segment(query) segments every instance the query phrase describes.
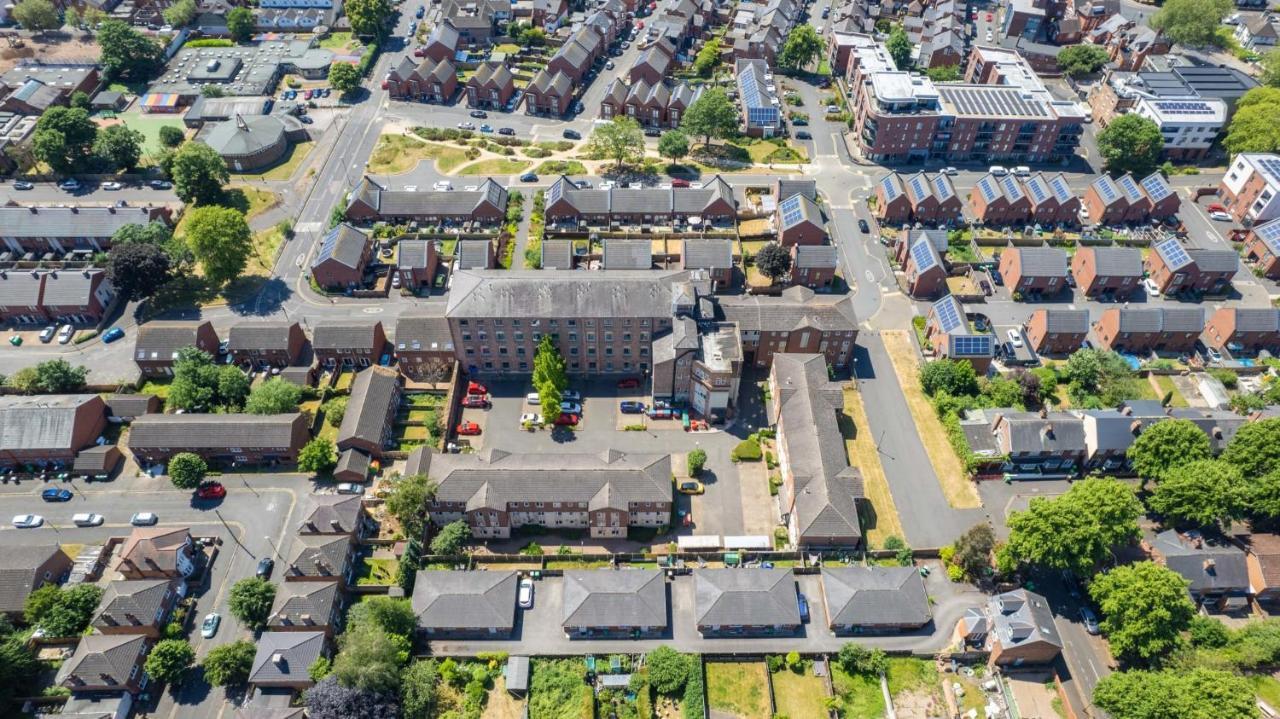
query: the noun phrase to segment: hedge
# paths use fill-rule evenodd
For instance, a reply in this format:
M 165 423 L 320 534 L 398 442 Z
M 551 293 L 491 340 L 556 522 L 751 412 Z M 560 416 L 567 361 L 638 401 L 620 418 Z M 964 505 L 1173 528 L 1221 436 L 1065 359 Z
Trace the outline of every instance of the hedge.
M 763 455 L 761 447 L 757 439 L 753 435 L 739 443 L 734 449 L 731 454 L 731 460 L 735 462 L 748 461 L 753 462 L 761 460 Z

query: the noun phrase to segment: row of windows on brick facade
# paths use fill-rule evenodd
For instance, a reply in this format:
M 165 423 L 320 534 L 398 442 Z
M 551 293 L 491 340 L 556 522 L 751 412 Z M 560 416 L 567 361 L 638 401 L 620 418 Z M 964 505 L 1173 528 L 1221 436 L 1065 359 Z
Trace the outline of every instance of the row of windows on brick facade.
M 572 361 L 569 364 L 569 371 L 575 371 L 582 369 L 580 362 Z M 648 363 L 642 362 L 635 365 L 634 369 L 641 371 L 648 371 L 649 367 Z M 614 362 L 605 362 L 605 372 L 611 372 L 615 370 Z M 622 363 L 621 370 L 628 371 L 633 369 L 632 363 L 628 361 Z M 492 370 L 496 368 L 493 361 L 484 361 L 485 370 Z M 588 362 L 587 371 L 594 371 L 598 369 L 597 362 Z M 518 370 L 527 371 L 529 367 L 527 362 L 518 362 Z M 499 366 L 504 370 L 511 370 L 511 362 L 503 361 Z M 475 371 L 475 365 L 470 365 L 471 371 Z M 763 359 L 759 364 L 763 366 Z
M 480 327 L 486 326 L 486 319 L 462 319 L 458 321 L 459 326 L 467 326 L 474 325 Z M 501 327 L 505 325 L 506 320 L 498 317 L 487 321 L 495 327 Z M 523 327 L 523 320 L 514 317 L 510 322 L 512 327 Z M 600 323 L 605 327 L 612 327 L 614 320 L 610 318 L 603 318 Z M 544 320 L 540 319 L 532 319 L 527 326 L 534 327 L 539 327 Z M 626 327 L 632 326 L 632 318 L 625 318 L 620 320 L 620 325 Z M 554 328 L 559 326 L 559 319 L 547 319 L 548 326 Z M 650 320 L 646 318 L 637 320 L 639 326 L 644 327 L 650 326 Z M 583 323 L 586 327 L 594 327 L 596 320 L 587 318 Z M 577 326 L 579 320 L 573 319 L 566 319 L 566 326 Z
M 495 354 L 490 346 L 485 345 L 480 348 L 480 354 L 485 355 Z M 513 353 L 517 356 L 526 356 L 526 349 L 518 346 Z M 596 356 L 596 346 L 587 347 L 586 356 Z M 501 355 L 506 355 L 510 354 L 508 347 L 499 347 L 496 354 Z M 639 347 L 639 356 L 649 356 L 649 347 Z M 575 356 L 579 355 L 579 348 L 574 346 L 569 348 L 569 356 Z M 624 356 L 631 356 L 631 347 L 623 347 L 620 352 Z M 610 356 L 614 354 L 613 347 L 605 347 L 603 355 Z M 469 356 L 476 354 L 474 347 L 466 347 L 465 354 Z
M 495 331 L 494 336 L 495 341 L 506 341 L 506 335 L 504 331 Z M 523 331 L 515 331 L 513 335 L 514 340 L 520 342 L 526 339 Z M 480 341 L 487 341 L 489 335 L 484 331 L 478 331 L 475 337 Z M 586 336 L 586 342 L 596 342 L 596 333 L 588 332 Z M 577 342 L 579 337 L 576 332 L 570 332 L 567 339 L 571 342 Z M 611 343 L 614 339 L 614 334 L 607 331 L 604 335 L 604 341 Z M 543 332 L 533 332 L 532 336 L 533 342 L 540 342 Z M 649 341 L 649 332 L 640 332 L 639 337 L 640 341 Z M 622 335 L 623 341 L 632 341 L 632 333 L 625 331 Z M 472 335 L 468 332 L 462 332 L 462 338 L 464 342 L 471 341 Z M 558 342 L 560 337 L 558 333 L 552 333 L 552 338 Z

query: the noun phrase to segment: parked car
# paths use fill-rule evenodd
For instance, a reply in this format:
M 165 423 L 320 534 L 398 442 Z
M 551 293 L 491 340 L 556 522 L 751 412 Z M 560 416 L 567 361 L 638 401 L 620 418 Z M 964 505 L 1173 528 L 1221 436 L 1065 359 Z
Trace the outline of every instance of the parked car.
M 39 340 L 43 343 L 50 343 L 57 333 L 57 326 L 51 325 L 44 328 L 39 335 Z
M 15 528 L 36 528 L 41 526 L 44 520 L 40 515 L 28 514 L 18 515 L 13 517 L 12 523 Z
M 565 129 L 562 133 L 562 137 L 566 139 L 578 140 L 582 139 L 582 135 L 579 131 L 571 129 Z
M 802 623 L 810 621 L 809 620 L 810 615 L 809 604 L 806 597 L 803 593 L 797 593 L 798 610 Z
M 625 389 L 638 388 L 640 385 L 640 379 L 633 377 L 627 377 L 617 381 L 616 386 L 620 389 Z
M 516 133 L 514 129 L 510 127 L 502 127 L 497 130 L 498 134 L 506 136 L 514 136 Z
M 998 286 L 1003 286 L 1003 278 L 1000 272 L 995 269 L 989 270 L 989 275 L 993 283 Z
M 34 189 L 34 184 L 28 181 L 19 180 L 14 183 L 15 190 L 30 190 Z
M 1021 334 L 1016 328 L 1011 328 L 1007 330 L 1007 335 L 1011 344 L 1016 348 L 1020 348 L 1023 346 L 1023 342 Z
M 555 425 L 560 426 L 576 426 L 579 422 L 579 416 L 576 414 L 562 413 L 554 422 Z
M 1153 279 L 1148 277 L 1143 279 L 1142 283 L 1145 290 L 1148 295 L 1154 297 L 1161 295 L 1158 284 Z
M 540 396 L 537 392 L 528 393 L 525 397 L 525 401 L 529 404 L 533 404 L 535 405 L 540 403 Z
M 44 501 L 49 502 L 65 502 L 73 499 L 73 494 L 70 490 L 63 488 L 49 488 L 42 491 L 41 496 Z
M 134 526 L 150 526 L 158 523 L 158 516 L 151 512 L 142 512 L 134 514 L 131 518 L 130 524 Z
M 528 609 L 533 606 L 534 594 L 534 586 L 532 580 L 527 577 L 522 577 L 518 586 L 518 603 L 521 608 Z
M 1098 635 L 1100 631 L 1099 623 L 1096 614 L 1088 607 L 1081 607 L 1079 613 L 1082 622 L 1087 633 L 1091 635 Z
M 494 130 L 492 126 L 486 123 L 479 126 L 479 132 L 484 133 L 492 133 Z
M 457 125 L 458 129 L 467 130 L 475 130 L 475 124 L 468 121 L 458 122 Z
M 221 617 L 217 612 L 207 614 L 202 623 L 201 630 L 201 636 L 206 639 L 211 638 L 215 635 L 220 625 Z
M 1219 203 L 1213 203 L 1208 205 L 1207 210 L 1210 212 L 1227 212 L 1227 208 L 1223 204 Z
M 621 401 L 619 407 L 620 411 L 625 414 L 639 414 L 644 412 L 645 406 L 642 402 L 636 401 Z
M 523 174 L 519 177 L 520 182 L 530 183 L 537 182 L 539 178 L 538 179 L 538 175 L 532 172 L 527 173 Z
M 520 418 L 520 425 L 533 424 L 538 425 L 542 424 L 542 418 L 540 414 L 534 413 L 523 413 Z
M 271 576 L 274 566 L 274 560 L 270 557 L 264 557 L 258 562 L 255 574 L 258 578 L 267 579 Z
M 1019 177 L 1029 177 L 1031 173 L 1031 169 L 1027 166 L 1016 166 L 1013 170 L 1014 174 Z
M 105 519 L 102 515 L 94 513 L 78 513 L 72 516 L 72 522 L 75 526 L 84 527 L 98 526 L 104 523 Z
M 689 188 L 691 184 L 689 180 L 680 178 L 673 178 L 671 184 L 673 188 Z
M 1208 214 L 1210 218 L 1216 221 L 1231 221 L 1232 219 L 1230 215 L 1225 212 L 1216 211 L 1212 211 Z
M 991 296 L 993 293 L 993 289 L 991 284 L 986 280 L 980 280 L 979 285 L 985 296 Z
M 949 166 L 942 170 L 943 174 L 950 176 L 958 175 L 959 172 L 957 168 L 953 166 Z
M 75 332 L 74 328 L 71 324 L 66 324 L 58 331 L 58 340 L 59 344 L 68 344 L 71 340 Z
M 147 184 L 154 189 L 168 189 L 172 188 L 172 183 L 168 181 L 162 180 L 152 180 Z
M 470 381 L 467 388 L 467 395 L 485 395 L 489 393 L 487 387 L 478 382 Z
M 81 185 L 76 179 L 72 178 L 63 181 L 58 184 L 59 188 L 66 191 L 74 191 L 80 189 Z
M 462 421 L 457 427 L 457 434 L 465 436 L 475 436 L 481 434 L 481 428 L 477 423 L 470 421 Z
M 868 223 L 863 219 L 858 219 L 858 227 L 860 231 L 865 234 L 869 234 L 870 230 Z
M 1223 361 L 1223 356 L 1217 349 L 1210 347 L 1206 347 L 1206 354 L 1210 362 L 1219 363 Z
M 1000 166 L 990 166 L 989 169 L 989 174 L 999 177 L 1009 174 L 1007 168 Z
M 684 494 L 691 495 L 699 495 L 704 493 L 705 489 L 704 485 L 700 482 L 695 480 L 686 480 L 688 481 L 681 482 L 678 488 L 678 491 Z
M 461 404 L 466 408 L 475 408 L 486 409 L 490 407 L 490 401 L 483 395 L 476 394 L 474 395 L 468 395 L 464 397 Z
M 358 495 L 363 494 L 364 490 L 362 485 L 355 483 L 341 483 L 337 485 L 336 490 L 338 494 L 345 494 Z
M 562 413 L 581 414 L 581 407 L 578 403 L 567 401 L 562 401 L 560 406 Z
M 123 184 L 119 182 L 113 181 L 109 181 L 101 184 L 101 189 L 106 190 L 114 191 L 123 189 Z
M 567 401 L 580 402 L 582 398 L 581 394 L 578 391 L 566 389 L 561 394 L 561 400 Z
M 805 130 L 799 130 L 794 133 L 795 139 L 800 140 L 812 140 L 812 135 L 809 131 Z
M 124 331 L 118 327 L 112 327 L 104 333 L 102 337 L 104 343 L 111 343 L 124 337 Z
M 226 489 L 221 483 L 213 481 L 203 483 L 197 488 L 196 493 L 197 498 L 202 499 L 220 499 L 226 496 Z

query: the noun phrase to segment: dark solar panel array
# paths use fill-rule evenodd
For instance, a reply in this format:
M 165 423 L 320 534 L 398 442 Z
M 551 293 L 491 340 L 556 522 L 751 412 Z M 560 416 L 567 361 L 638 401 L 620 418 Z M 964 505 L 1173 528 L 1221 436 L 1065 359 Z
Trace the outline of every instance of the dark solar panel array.
M 1108 177 L 1102 177 L 1095 181 L 1094 186 L 1098 191 L 1104 202 L 1109 205 L 1119 197 L 1116 191 L 1117 189 L 1113 182 Z
M 793 195 L 787 199 L 779 206 L 782 213 L 784 227 L 791 227 L 801 219 L 803 214 L 800 195 Z
M 932 247 L 926 238 L 916 243 L 911 249 L 911 253 L 918 271 L 922 272 L 935 266 L 937 263 L 935 259 L 936 255 L 932 251 Z
M 934 306 L 934 312 L 938 319 L 940 325 L 944 332 L 951 332 L 958 328 L 965 326 L 964 319 L 960 314 L 958 301 L 951 297 L 938 301 Z
M 1170 266 L 1175 268 L 1180 267 L 1190 262 L 1190 257 L 1177 239 L 1170 239 L 1158 244 L 1157 248 Z
M 979 357 L 991 355 L 992 339 L 990 335 L 953 336 L 953 354 L 956 356 Z
M 1147 194 L 1151 198 L 1153 202 L 1157 202 L 1172 194 L 1172 190 L 1161 175 L 1157 173 L 1153 174 L 1143 179 L 1141 183 Z
M 985 201 L 989 203 L 994 201 L 998 194 L 994 186 L 994 180 L 990 175 L 981 179 L 977 186 L 983 196 Z
M 1215 110 L 1210 107 L 1208 103 L 1202 102 L 1158 101 L 1153 103 L 1161 112 L 1189 115 L 1206 115 L 1211 116 L 1215 114 Z

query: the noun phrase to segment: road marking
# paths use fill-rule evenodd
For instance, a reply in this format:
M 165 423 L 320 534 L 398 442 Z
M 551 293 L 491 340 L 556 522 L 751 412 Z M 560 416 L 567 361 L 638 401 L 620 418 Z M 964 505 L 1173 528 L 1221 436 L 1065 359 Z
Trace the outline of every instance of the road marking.
M 383 312 L 385 308 L 379 307 L 367 307 L 362 309 L 362 312 L 368 314 L 374 314 Z

